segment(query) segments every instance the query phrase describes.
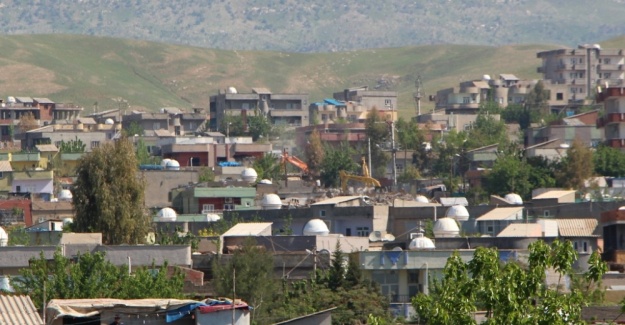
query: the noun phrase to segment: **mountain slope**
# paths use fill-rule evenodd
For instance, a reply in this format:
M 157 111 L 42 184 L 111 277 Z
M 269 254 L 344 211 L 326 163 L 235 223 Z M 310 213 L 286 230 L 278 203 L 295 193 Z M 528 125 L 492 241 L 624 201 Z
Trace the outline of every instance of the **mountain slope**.
M 94 0 L 39 0 L 35 1 L 5 0 L 0 3 L 0 32 L 4 34 L 31 34 L 54 33 L 91 35 L 155 41 L 224 49 L 273 50 L 296 52 L 326 52 L 370 48 L 379 48 L 434 44 L 469 44 L 492 45 L 532 43 L 566 44 L 572 46 L 582 43 L 594 43 L 599 40 L 625 34 L 625 25 L 622 18 L 625 14 L 624 0 L 606 0 L 589 2 L 585 0 L 466 0 L 460 1 L 438 0 L 423 1 L 389 0 L 384 1 L 364 0 L 251 0 L 229 1 L 149 0 L 118 0 L 114 1 Z
M 459 81 L 481 78 L 483 74 L 513 73 L 522 78 L 537 78 L 536 67 L 541 63 L 536 57 L 537 51 L 555 48 L 547 45 L 530 45 L 497 47 L 448 45 L 425 46 L 314 54 L 250 51 L 226 51 L 148 42 L 95 37 L 64 35 L 0 36 L 0 96 L 22 96 L 45 97 L 61 102 L 74 102 L 84 105 L 88 113 L 97 101 L 99 110 L 119 107 L 117 101 L 121 98 L 129 102 L 130 109 L 141 108 L 152 110 L 168 106 L 177 106 L 182 108 L 207 107 L 210 95 L 229 86 L 235 86 L 242 92 L 249 92 L 252 87 L 267 87 L 276 92 L 297 92 L 310 94 L 310 101 L 319 100 L 347 87 L 367 85 L 373 88 L 392 90 L 400 93 L 399 108 L 403 116 L 413 116 L 415 107 L 412 97 L 416 76 L 420 74 L 426 97 L 441 88 L 457 86 Z M 603 43 L 605 47 L 625 47 L 625 37 Z M 424 102 L 424 111 L 432 105 Z

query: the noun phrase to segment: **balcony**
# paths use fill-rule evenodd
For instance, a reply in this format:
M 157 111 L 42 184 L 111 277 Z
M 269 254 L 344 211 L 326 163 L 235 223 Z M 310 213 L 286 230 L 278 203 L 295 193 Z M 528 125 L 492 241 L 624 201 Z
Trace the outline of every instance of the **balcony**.
M 62 153 L 61 156 L 61 160 L 64 161 L 76 161 L 80 159 L 85 153 Z
M 38 171 L 40 170 L 26 170 L 28 171 L 13 172 L 13 180 L 52 180 L 53 178 L 53 171 L 44 170 Z
M 30 153 L 13 153 L 11 156 L 11 161 L 18 162 L 38 162 L 40 159 L 40 153 L 38 152 L 32 152 Z

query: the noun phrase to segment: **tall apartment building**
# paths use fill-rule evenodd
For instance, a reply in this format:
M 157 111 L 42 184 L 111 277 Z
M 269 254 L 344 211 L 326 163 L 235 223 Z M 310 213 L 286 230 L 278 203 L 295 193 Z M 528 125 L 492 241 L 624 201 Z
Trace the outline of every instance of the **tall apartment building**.
M 268 115 L 272 123 L 277 125 L 298 126 L 309 126 L 308 98 L 308 94 L 284 94 L 272 93 L 269 89 L 263 88 L 252 88 L 252 93 L 239 93 L 233 86 L 225 90 L 220 90 L 217 95 L 210 96 L 210 103 L 209 107 L 210 117 L 209 129 L 216 130 L 220 126 L 226 115 L 238 116 L 241 115 L 255 115 L 256 113 Z
M 592 45 L 581 45 L 576 49 L 560 49 L 541 52 L 537 53 L 537 58 L 542 59 L 542 66 L 538 67 L 537 71 L 543 74 L 543 79 L 551 81 L 554 84 L 563 84 L 568 86 L 569 90 L 567 99 L 571 102 L 576 103 L 583 102 L 583 100 L 594 96 L 597 86 L 620 86 L 624 85 L 625 71 L 625 51 L 622 49 L 603 49 L 597 44 Z
M 623 86 L 619 87 L 612 86 L 602 89 L 597 95 L 597 102 L 603 103 L 605 112 L 603 116 L 598 120 L 597 127 L 599 128 L 603 128 L 605 140 L 605 144 L 608 146 L 625 150 L 625 92 Z

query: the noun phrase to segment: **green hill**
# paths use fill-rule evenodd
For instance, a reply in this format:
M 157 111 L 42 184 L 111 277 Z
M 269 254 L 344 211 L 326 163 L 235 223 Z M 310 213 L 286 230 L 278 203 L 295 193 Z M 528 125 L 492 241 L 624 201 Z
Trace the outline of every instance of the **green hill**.
M 537 51 L 555 48 L 551 45 L 526 45 L 497 47 L 479 46 L 439 45 L 312 54 L 275 52 L 214 50 L 149 42 L 96 37 L 59 35 L 0 36 L 0 96 L 20 96 L 47 97 L 59 102 L 73 102 L 85 105 L 85 113 L 90 112 L 97 101 L 99 110 L 119 107 L 115 100 L 122 98 L 129 103 L 130 109 L 141 108 L 152 110 L 168 106 L 177 106 L 182 108 L 207 107 L 209 96 L 219 90 L 233 85 L 243 92 L 250 91 L 251 87 L 266 87 L 275 92 L 292 92 L 309 93 L 311 101 L 319 100 L 347 87 L 366 85 L 400 92 L 401 115 L 410 116 L 415 112 L 412 96 L 416 76 L 420 74 L 426 97 L 441 88 L 456 86 L 459 81 L 480 78 L 485 74 L 513 73 L 522 78 L 537 78 L 536 67 L 541 63 L 536 57 Z M 625 37 L 601 43 L 605 47 L 625 47 Z

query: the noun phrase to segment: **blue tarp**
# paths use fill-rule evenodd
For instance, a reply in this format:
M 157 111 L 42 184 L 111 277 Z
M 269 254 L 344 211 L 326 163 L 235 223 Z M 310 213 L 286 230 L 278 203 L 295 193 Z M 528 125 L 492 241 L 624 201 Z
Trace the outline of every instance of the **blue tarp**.
M 327 104 L 337 106 L 346 106 L 346 104 L 342 102 L 335 99 L 329 98 L 327 98 L 323 100 Z
M 218 162 L 219 166 L 224 167 L 236 167 L 241 166 L 241 163 L 237 162 Z
M 166 316 L 166 322 L 168 323 L 173 322 L 189 314 L 197 308 L 201 306 L 205 306 L 207 304 L 203 303 L 196 303 L 192 304 L 189 304 L 174 310 L 167 311 Z

